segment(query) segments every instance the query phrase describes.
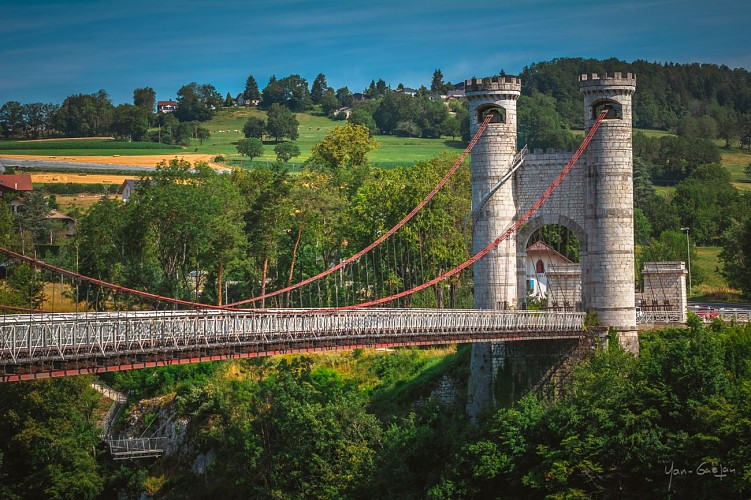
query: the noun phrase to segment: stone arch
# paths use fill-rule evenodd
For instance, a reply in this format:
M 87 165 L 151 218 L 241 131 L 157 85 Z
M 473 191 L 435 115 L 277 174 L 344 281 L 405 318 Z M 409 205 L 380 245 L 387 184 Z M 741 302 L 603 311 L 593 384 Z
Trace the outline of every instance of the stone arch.
M 494 114 L 493 118 L 490 123 L 506 123 L 506 116 L 507 112 L 506 109 L 501 106 L 496 104 L 490 103 L 478 107 L 476 111 L 477 113 L 477 123 L 482 123 L 485 119 L 488 114 Z
M 559 225 L 564 227 L 573 232 L 579 243 L 580 247 L 580 254 L 586 254 L 587 248 L 587 236 L 585 231 L 579 223 L 565 215 L 559 214 L 544 214 L 534 217 L 521 227 L 517 233 L 517 248 L 522 249 L 526 254 L 526 249 L 530 238 L 535 231 L 543 226 L 552 225 Z
M 581 310 L 584 298 L 581 280 L 583 275 L 587 250 L 587 235 L 583 227 L 575 220 L 565 215 L 554 213 L 545 213 L 534 217 L 519 229 L 516 236 L 517 254 L 517 292 L 523 308 L 527 307 L 526 297 L 527 293 L 529 276 L 527 274 L 527 249 L 532 235 L 539 229 L 545 226 L 556 225 L 564 227 L 573 233 L 579 243 L 579 262 L 570 266 L 576 266 L 577 270 L 556 267 L 557 283 L 556 288 L 557 292 L 545 297 L 545 307 L 555 310 Z M 548 280 L 553 278 L 546 276 L 544 287 L 552 285 Z M 566 283 L 563 289 L 559 288 L 560 283 Z M 546 275 L 550 271 L 546 266 Z M 548 288 L 548 293 L 553 289 Z
M 592 119 L 596 119 L 603 110 L 607 110 L 608 112 L 604 119 L 607 120 L 611 120 L 615 119 L 619 120 L 623 120 L 623 113 L 622 106 L 619 102 L 609 99 L 603 99 L 593 102 L 591 108 L 592 114 Z

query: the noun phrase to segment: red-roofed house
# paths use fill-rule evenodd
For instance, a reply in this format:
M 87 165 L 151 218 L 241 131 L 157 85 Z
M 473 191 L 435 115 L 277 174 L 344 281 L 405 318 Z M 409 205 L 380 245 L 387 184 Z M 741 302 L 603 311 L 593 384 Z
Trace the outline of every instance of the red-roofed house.
M 0 197 L 7 195 L 14 195 L 8 204 L 13 213 L 17 213 L 19 206 L 23 205 L 23 198 L 24 193 L 31 192 L 33 188 L 31 177 L 29 174 L 0 174 Z
M 2 174 L 0 177 L 0 197 L 6 193 L 16 193 L 21 194 L 32 191 L 33 187 L 31 177 L 29 174 Z
M 164 101 L 157 101 L 157 112 L 168 113 L 172 112 L 177 109 L 178 103 L 173 100 L 168 100 Z

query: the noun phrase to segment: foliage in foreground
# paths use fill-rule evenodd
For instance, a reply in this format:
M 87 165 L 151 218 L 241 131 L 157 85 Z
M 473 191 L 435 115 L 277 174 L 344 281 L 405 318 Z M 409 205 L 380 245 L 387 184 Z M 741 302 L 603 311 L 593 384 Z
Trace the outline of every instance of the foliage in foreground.
M 358 350 L 342 355 L 296 356 L 191 367 L 183 372 L 175 368 L 129 372 L 135 376 L 109 381 L 122 388 L 147 385 L 151 394 L 159 389 L 176 392 L 175 405 L 179 413 L 190 418 L 189 431 L 190 452 L 144 465 L 112 465 L 106 456 L 94 459 L 93 398 L 85 377 L 0 386 L 0 491 L 4 498 L 33 495 L 52 498 L 90 498 L 122 491 L 147 491 L 155 498 L 246 498 L 640 498 L 644 497 L 695 498 L 749 497 L 751 482 L 751 327 L 718 323 L 706 326 L 693 319 L 690 327 L 642 334 L 640 357 L 635 358 L 612 346 L 578 367 L 566 398 L 547 403 L 529 395 L 512 407 L 500 409 L 477 428 L 470 427 L 463 415 L 461 398 L 455 407 L 443 407 L 424 398 L 444 372 L 461 384 L 467 358 L 466 348 L 447 356 L 413 348 L 384 353 Z M 193 472 L 192 466 L 198 453 L 215 457 L 204 474 Z
M 751 349 L 751 328 L 716 324 L 706 328 L 697 322 L 688 329 L 671 329 L 643 335 L 641 356 L 637 359 L 616 348 L 596 354 L 592 360 L 578 369 L 569 396 L 549 406 L 529 395 L 513 408 L 499 410 L 476 437 L 464 444 L 461 452 L 454 457 L 441 481 L 429 491 L 432 498 L 473 497 L 622 498 L 664 497 L 681 498 L 711 498 L 747 496 L 751 490 L 751 366 L 748 355 Z

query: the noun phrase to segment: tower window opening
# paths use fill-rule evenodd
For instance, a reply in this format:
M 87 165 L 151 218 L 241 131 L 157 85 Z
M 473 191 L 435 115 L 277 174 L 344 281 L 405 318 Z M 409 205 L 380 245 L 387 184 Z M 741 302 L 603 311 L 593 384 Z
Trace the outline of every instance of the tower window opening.
M 500 106 L 494 105 L 489 105 L 477 109 L 477 119 L 478 123 L 483 122 L 487 116 L 492 114 L 492 119 L 490 123 L 506 123 L 506 110 Z
M 613 101 L 601 101 L 594 104 L 592 108 L 592 119 L 597 119 L 602 111 L 608 111 L 604 119 L 608 120 L 617 119 L 619 120 L 623 118 L 621 104 Z

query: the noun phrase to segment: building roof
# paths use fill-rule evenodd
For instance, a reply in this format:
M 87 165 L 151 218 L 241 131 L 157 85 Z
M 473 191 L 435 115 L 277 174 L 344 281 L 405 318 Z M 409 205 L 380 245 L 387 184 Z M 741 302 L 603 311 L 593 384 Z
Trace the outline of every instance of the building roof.
M 2 174 L 0 177 L 0 188 L 3 188 L 4 190 L 20 192 L 27 191 L 32 191 L 33 187 L 31 177 L 29 174 Z
M 127 179 L 125 180 L 124 180 L 120 187 L 118 191 L 118 194 L 122 194 L 126 188 L 127 187 L 129 187 L 132 191 L 136 187 L 141 180 L 135 179 Z
M 74 221 L 74 219 L 69 216 L 62 213 L 57 210 L 53 209 L 51 209 L 45 218 L 48 219 L 58 220 L 69 221 Z
M 536 254 L 544 254 L 557 256 L 561 259 L 566 263 L 574 263 L 566 257 L 550 247 L 541 241 L 538 240 L 531 245 L 527 248 L 527 255 Z
M 173 100 L 168 100 L 164 101 L 158 101 L 157 104 L 158 107 L 163 106 L 171 105 L 172 106 L 177 106 L 177 102 Z

